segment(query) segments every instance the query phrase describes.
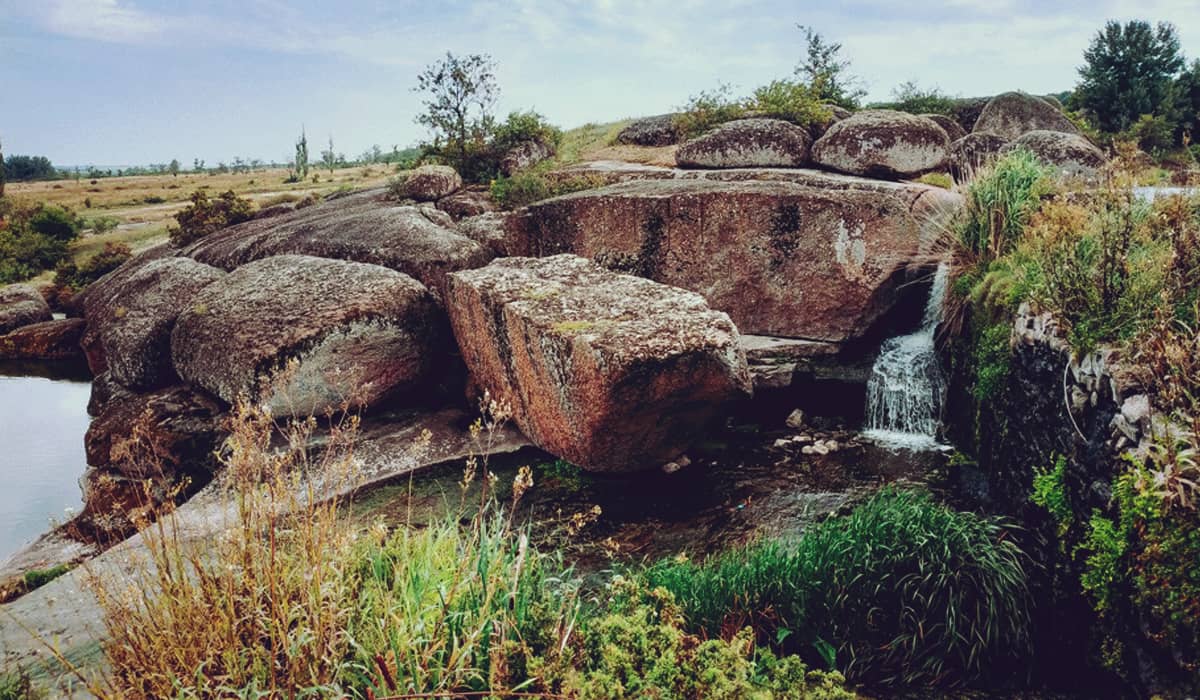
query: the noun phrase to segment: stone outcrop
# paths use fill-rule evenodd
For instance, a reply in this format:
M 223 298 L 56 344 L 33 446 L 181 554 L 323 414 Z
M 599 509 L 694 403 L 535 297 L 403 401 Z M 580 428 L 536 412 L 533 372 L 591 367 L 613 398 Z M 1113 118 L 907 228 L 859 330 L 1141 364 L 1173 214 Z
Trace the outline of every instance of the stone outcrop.
M 512 254 L 545 256 L 568 252 L 589 258 L 611 269 L 634 274 L 699 293 L 716 309 L 728 313 L 743 333 L 843 342 L 861 336 L 890 309 L 903 266 L 920 250 L 921 221 L 911 213 L 926 196 L 958 201 L 953 194 L 920 185 L 873 183 L 870 190 L 851 188 L 866 181 L 843 177 L 845 189 L 815 188 L 784 181 L 747 181 L 675 180 L 630 182 L 542 201 L 521 211 L 509 222 Z
M 676 161 L 680 167 L 689 168 L 799 167 L 807 164 L 812 141 L 806 130 L 783 120 L 760 118 L 752 118 L 727 122 L 704 134 L 683 144 L 676 153 Z
M 945 160 L 949 142 L 946 132 L 932 120 L 914 115 L 890 110 L 867 110 L 855 114 L 832 125 L 812 147 L 812 161 L 820 166 L 851 174 L 890 179 L 913 177 L 941 167 Z
M 35 287 L 25 284 L 14 284 L 0 287 L 0 334 L 5 334 L 22 326 L 52 320 L 52 313 L 50 307 L 41 294 Z
M 85 322 L 78 318 L 45 321 L 23 326 L 7 334 L 0 336 L 0 360 L 46 360 L 51 361 L 83 359 L 83 352 L 80 346 L 80 341 L 84 331 Z
M 555 148 L 550 144 L 534 139 L 517 144 L 505 152 L 500 161 L 500 170 L 503 175 L 510 176 L 517 172 L 549 159 L 555 155 Z
M 374 189 L 339 198 L 266 220 L 248 222 L 208 235 L 181 253 L 204 263 L 228 270 L 268 256 L 291 254 L 330 258 L 385 266 L 415 278 L 437 293 L 442 289 L 446 273 L 485 264 L 493 256 L 488 250 L 449 227 L 451 221 L 445 213 L 426 205 L 427 209 L 399 204 L 389 199 L 384 189 Z
M 179 376 L 231 403 L 244 394 L 255 394 L 261 378 L 286 369 L 268 388 L 264 399 L 276 415 L 318 415 L 345 405 L 366 407 L 418 385 L 426 376 L 440 347 L 444 319 L 426 288 L 406 275 L 379 266 L 304 256 L 282 255 L 246 264 L 196 295 L 189 306 L 181 311 L 171 338 L 172 357 Z
M 1008 92 L 993 97 L 980 114 L 974 125 L 973 132 L 991 132 L 1010 140 L 1014 140 L 1031 131 L 1042 130 L 1078 134 L 1078 129 L 1063 113 L 1048 102 L 1035 96 L 1019 92 Z
M 1088 178 L 1096 177 L 1100 168 L 1107 162 L 1107 158 L 1103 152 L 1084 137 L 1076 134 L 1053 131 L 1038 130 L 1028 132 L 1006 146 L 1005 151 L 1020 148 L 1030 151 L 1042 161 L 1054 167 L 1060 172 L 1069 176 Z
M 952 143 L 964 137 L 967 133 L 955 118 L 942 114 L 934 114 L 922 114 L 921 116 L 935 122 L 946 131 L 948 137 Z
M 437 208 L 447 213 L 455 221 L 496 211 L 500 208 L 493 200 L 488 191 L 480 189 L 464 189 L 437 201 Z
M 463 184 L 462 178 L 452 167 L 441 165 L 424 165 L 416 168 L 408 174 L 401 187 L 403 196 L 422 202 L 427 201 L 435 201 L 451 194 L 460 189 Z
M 106 294 L 89 295 L 83 308 L 88 328 L 81 341 L 94 376 L 108 371 L 110 379 L 133 389 L 146 390 L 162 387 L 177 381 L 171 360 L 170 335 L 180 310 L 189 306 L 197 292 L 226 275 L 223 271 L 188 258 L 168 257 L 152 261 L 133 270 Z
M 750 379 L 734 325 L 725 314 L 710 310 L 701 296 L 629 275 L 616 274 L 577 256 L 559 255 L 546 258 L 506 258 L 479 269 L 452 274 L 448 302 L 453 330 L 476 387 L 511 407 L 516 424 L 537 446 L 592 471 L 627 471 L 659 466 L 682 454 L 726 401 L 749 394 Z
M 660 115 L 636 119 L 621 130 L 615 138 L 617 144 L 656 147 L 675 145 L 681 140 L 681 135 L 675 124 L 675 114 Z
M 990 165 L 998 156 L 1009 141 L 1003 137 L 990 132 L 972 132 L 952 143 L 949 150 L 948 164 L 950 172 L 956 182 L 965 182 L 973 177 L 976 172 Z
M 89 426 L 84 442 L 89 469 L 84 478 L 84 510 L 73 524 L 91 538 L 118 536 L 132 531 L 131 519 L 145 508 L 157 506 L 173 498 L 186 497 L 210 481 L 217 465 L 214 452 L 222 438 L 221 407 L 211 398 L 186 386 L 174 386 L 146 394 L 130 394 L 106 404 Z

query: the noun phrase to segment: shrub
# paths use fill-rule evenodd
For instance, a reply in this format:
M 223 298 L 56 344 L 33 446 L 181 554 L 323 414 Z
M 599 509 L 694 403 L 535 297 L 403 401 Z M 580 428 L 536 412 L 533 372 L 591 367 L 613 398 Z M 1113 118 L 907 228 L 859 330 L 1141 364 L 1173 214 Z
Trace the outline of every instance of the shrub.
M 532 110 L 511 112 L 504 121 L 496 127 L 492 140 L 495 148 L 501 155 L 513 147 L 529 141 L 536 141 L 555 148 L 562 142 L 562 131 L 547 122 L 543 116 Z
M 0 672 L 0 700 L 39 700 L 46 696 L 35 688 L 28 674 L 21 671 L 6 672 Z
M 700 565 L 677 561 L 662 562 L 646 572 L 647 580 L 674 592 L 689 621 L 713 636 L 745 621 L 767 638 L 808 647 L 837 663 L 850 679 L 884 684 L 953 683 L 984 677 L 1001 662 L 1022 656 L 1029 650 L 1029 599 L 1025 570 L 1027 559 L 1002 522 L 938 505 L 926 494 L 886 489 L 844 517 L 826 521 L 805 534 L 791 551 L 776 543 L 766 543 L 716 557 Z
M 79 290 L 114 270 L 132 257 L 132 252 L 127 244 L 120 242 L 107 242 L 102 250 L 80 265 L 70 260 L 61 261 L 57 266 L 54 282 L 57 287 Z
M 77 237 L 82 226 L 80 220 L 70 211 L 56 206 L 43 204 L 22 205 L 0 198 L 0 283 L 16 282 L 36 275 L 43 270 L 52 268 L 68 256 L 70 243 Z
M 108 233 L 116 229 L 119 224 L 119 220 L 113 217 L 108 217 L 102 216 L 89 220 L 88 226 L 95 235 L 102 235 Z
M 490 190 L 492 198 L 505 209 L 514 209 L 553 197 L 603 186 L 603 180 L 595 176 L 584 176 L 562 179 L 551 179 L 538 170 L 529 170 L 516 173 L 510 177 L 499 177 L 493 181 Z
M 688 103 L 681 107 L 675 118 L 675 125 L 680 134 L 687 138 L 695 137 L 718 125 L 744 116 L 746 109 L 742 102 L 733 98 L 731 85 L 723 84 L 711 91 L 705 91 L 689 98 Z
M 801 82 L 785 80 L 776 80 L 755 90 L 752 97 L 747 104 L 748 109 L 768 117 L 786 120 L 801 126 L 828 124 L 832 120 L 833 114 L 829 107 L 820 100 L 819 91 L 811 86 Z
M 909 80 L 892 90 L 892 102 L 873 104 L 872 108 L 891 109 L 916 114 L 952 114 L 956 103 L 956 99 L 944 93 L 938 87 L 928 88 L 922 88 L 915 81 Z
M 186 245 L 213 232 L 248 220 L 252 217 L 254 206 L 250 200 L 239 197 L 231 190 L 223 193 L 214 199 L 210 198 L 205 190 L 196 190 L 191 196 L 192 204 L 174 215 L 179 226 L 169 228 L 168 233 L 172 243 L 179 246 Z
M 963 214 L 957 225 L 958 241 L 964 251 L 977 262 L 985 265 L 1011 250 L 1020 239 L 1030 218 L 1041 206 L 1042 198 L 1053 191 L 1052 171 L 1030 152 L 1020 149 L 1006 154 L 995 162 L 991 168 L 979 174 L 968 186 Z

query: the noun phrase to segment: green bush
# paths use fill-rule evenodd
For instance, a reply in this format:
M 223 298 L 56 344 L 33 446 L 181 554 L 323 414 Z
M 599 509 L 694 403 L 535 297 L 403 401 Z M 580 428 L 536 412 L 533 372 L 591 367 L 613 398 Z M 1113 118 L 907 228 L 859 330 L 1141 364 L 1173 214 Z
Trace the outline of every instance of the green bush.
M 23 672 L 18 671 L 14 672 L 0 672 L 0 700 L 39 700 L 46 696 L 34 687 L 29 676 Z
M 127 244 L 119 242 L 107 242 L 103 249 L 80 265 L 70 260 L 64 260 L 56 266 L 55 283 L 58 287 L 63 287 L 79 290 L 114 270 L 132 257 L 132 252 Z
M 1023 234 L 1028 221 L 1041 205 L 1043 197 L 1053 191 L 1052 171 L 1028 151 L 1017 149 L 1003 156 L 971 182 L 966 191 L 966 201 L 962 216 L 957 225 L 958 240 L 963 250 L 978 263 L 985 264 L 1012 250 Z
M 682 612 L 670 593 L 662 588 L 649 589 L 633 580 L 616 577 L 606 593 L 607 603 L 600 613 L 584 619 L 581 626 L 582 647 L 571 668 L 566 671 L 562 689 L 567 696 L 591 700 L 647 698 L 716 698 L 732 700 L 743 698 L 814 700 L 851 700 L 856 696 L 843 687 L 843 678 L 835 672 L 809 671 L 798 656 L 776 657 L 770 650 L 755 647 L 753 632 L 748 627 L 725 639 L 718 638 L 703 640 L 685 632 Z
M 492 182 L 490 192 L 493 199 L 505 209 L 514 209 L 553 197 L 603 186 L 603 180 L 594 176 L 580 176 L 563 179 L 550 179 L 540 170 L 528 170 L 515 173 L 512 177 L 499 177 Z
M 70 244 L 78 235 L 82 227 L 80 220 L 70 211 L 56 206 L 43 204 L 21 205 L 0 197 L 0 284 L 20 281 L 34 276 L 47 269 L 51 269 L 68 257 Z
M 704 91 L 690 98 L 686 104 L 682 106 L 674 119 L 676 128 L 683 137 L 690 138 L 697 136 L 720 124 L 740 118 L 745 115 L 746 109 L 743 102 L 733 97 L 731 85 L 723 84 L 710 91 Z
M 249 220 L 253 216 L 254 204 L 248 199 L 239 197 L 231 190 L 223 193 L 214 199 L 209 198 L 207 191 L 200 189 L 191 194 L 191 205 L 175 214 L 177 226 L 169 228 L 168 234 L 172 243 L 179 246 L 187 245 L 217 230 Z
M 881 109 L 889 109 L 916 114 L 952 114 L 956 103 L 956 99 L 944 93 L 938 87 L 928 88 L 922 88 L 914 81 L 910 80 L 903 83 L 891 92 L 894 101 L 869 105 L 870 108 Z
M 532 110 L 511 112 L 504 121 L 496 127 L 492 140 L 495 148 L 501 156 L 511 148 L 525 142 L 536 141 L 557 149 L 562 140 L 562 130 L 548 123 L 543 116 Z
M 786 120 L 801 126 L 830 123 L 833 115 L 829 107 L 820 100 L 819 91 L 803 82 L 784 80 L 776 80 L 755 90 L 752 97 L 747 103 L 747 109 L 768 117 Z
M 826 521 L 805 534 L 793 548 L 770 542 L 720 555 L 702 564 L 676 560 L 661 562 L 645 572 L 646 580 L 674 592 L 689 622 L 710 635 L 748 623 L 763 637 L 831 659 L 851 680 L 887 684 L 952 683 L 985 677 L 996 662 L 1018 658 L 1029 651 L 1029 595 L 1026 583 L 1027 558 L 1002 522 L 938 505 L 927 494 L 886 489 L 844 517 Z

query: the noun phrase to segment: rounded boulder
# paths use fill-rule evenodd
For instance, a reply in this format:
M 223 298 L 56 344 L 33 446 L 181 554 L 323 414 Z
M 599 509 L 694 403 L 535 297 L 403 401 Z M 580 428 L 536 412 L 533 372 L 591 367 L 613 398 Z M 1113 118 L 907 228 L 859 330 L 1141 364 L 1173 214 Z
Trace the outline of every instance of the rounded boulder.
M 230 403 L 242 396 L 260 397 L 276 415 L 318 415 L 345 407 L 367 407 L 419 385 L 427 376 L 445 333 L 445 319 L 427 288 L 407 275 L 376 265 L 296 255 L 278 255 L 246 264 L 200 292 L 180 314 L 171 338 L 171 352 L 179 376 Z
M 39 291 L 34 286 L 22 284 L 0 287 L 0 336 L 23 326 L 52 320 L 51 309 Z
M 1078 135 L 1078 128 L 1058 109 L 1043 99 L 1022 92 L 1009 92 L 993 97 L 985 106 L 975 123 L 973 132 L 991 132 L 1010 140 L 1014 140 L 1031 131 L 1054 131 Z
M 888 179 L 900 179 L 917 176 L 940 167 L 944 164 L 949 146 L 949 139 L 944 129 L 928 118 L 891 110 L 866 110 L 855 114 L 832 125 L 812 147 L 812 160 L 823 167 L 851 174 Z
M 730 121 L 682 145 L 675 154 L 679 167 L 689 168 L 801 167 L 808 163 L 812 139 L 806 130 L 783 120 L 761 118 Z
M 1074 177 L 1091 178 L 1095 177 L 1099 169 L 1105 165 L 1107 158 L 1103 151 L 1080 135 L 1053 131 L 1038 130 L 1029 132 L 1005 146 L 1004 151 L 1022 148 L 1031 152 L 1041 160 L 1057 169 L 1063 174 Z
M 414 169 L 403 183 L 402 190 L 403 195 L 418 201 L 435 201 L 458 191 L 463 185 L 462 177 L 451 167 L 442 165 L 425 165 Z

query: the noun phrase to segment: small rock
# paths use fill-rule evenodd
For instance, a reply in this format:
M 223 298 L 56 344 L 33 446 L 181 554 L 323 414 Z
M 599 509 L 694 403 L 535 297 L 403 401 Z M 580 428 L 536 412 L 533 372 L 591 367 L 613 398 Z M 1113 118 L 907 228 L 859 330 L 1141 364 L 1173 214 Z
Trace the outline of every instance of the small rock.
M 794 409 L 788 416 L 786 420 L 787 427 L 794 429 L 802 429 L 806 424 L 806 415 L 801 409 Z
M 788 447 L 791 443 L 791 440 L 785 439 L 776 439 L 773 444 L 773 447 L 780 449 Z
M 815 454 L 815 447 L 811 445 L 806 445 L 801 450 L 802 454 L 807 455 Z

